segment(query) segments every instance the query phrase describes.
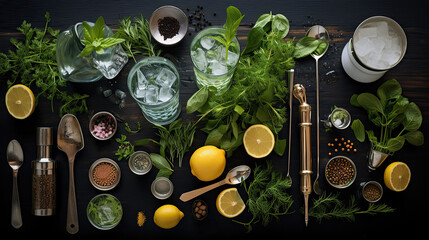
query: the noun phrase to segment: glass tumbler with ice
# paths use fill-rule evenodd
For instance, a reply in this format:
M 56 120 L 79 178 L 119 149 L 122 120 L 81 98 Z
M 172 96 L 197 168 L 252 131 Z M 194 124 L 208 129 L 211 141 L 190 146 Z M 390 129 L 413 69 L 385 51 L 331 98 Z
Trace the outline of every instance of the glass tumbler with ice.
M 180 113 L 179 89 L 180 85 L 180 80 L 178 71 L 172 62 L 162 57 L 148 57 L 141 60 L 134 65 L 129 74 L 127 83 L 130 93 L 140 107 L 145 118 L 151 123 L 159 125 L 165 125 L 174 121 Z
M 225 34 L 225 29 L 221 27 L 209 27 L 198 33 L 191 43 L 191 57 L 194 69 L 195 81 L 199 88 L 206 86 L 211 87 L 209 86 L 215 87 L 218 93 L 223 93 L 230 87 L 233 74 L 238 62 L 240 54 L 240 46 L 238 41 L 235 37 L 227 52 L 225 46 L 214 38 L 212 37 L 222 37 L 222 34 Z

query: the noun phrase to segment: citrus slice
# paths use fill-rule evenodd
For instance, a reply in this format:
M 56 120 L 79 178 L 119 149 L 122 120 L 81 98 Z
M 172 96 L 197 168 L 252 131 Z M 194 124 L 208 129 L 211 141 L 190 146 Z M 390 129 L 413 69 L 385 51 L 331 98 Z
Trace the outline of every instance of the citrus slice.
M 216 207 L 220 214 L 226 217 L 231 218 L 235 217 L 242 213 L 246 206 L 242 199 L 237 190 L 237 188 L 230 188 L 223 190 L 218 196 L 216 202 Z
M 251 156 L 255 158 L 261 158 L 265 157 L 271 153 L 274 148 L 275 140 L 274 136 L 272 132 L 267 126 L 260 124 L 256 124 L 249 127 L 245 132 L 243 138 L 243 144 L 247 153 Z
M 387 167 L 384 172 L 384 182 L 387 188 L 388 188 L 394 191 L 398 192 L 402 191 L 406 189 L 410 181 L 411 176 L 411 172 L 409 168 L 405 163 L 401 162 L 394 162 L 387 166 Z
M 20 84 L 13 85 L 15 86 L 10 87 L 6 94 L 5 99 L 6 106 L 9 113 L 14 117 L 18 119 L 24 119 L 31 115 L 34 111 L 35 107 L 35 97 L 31 89 L 24 85 Z

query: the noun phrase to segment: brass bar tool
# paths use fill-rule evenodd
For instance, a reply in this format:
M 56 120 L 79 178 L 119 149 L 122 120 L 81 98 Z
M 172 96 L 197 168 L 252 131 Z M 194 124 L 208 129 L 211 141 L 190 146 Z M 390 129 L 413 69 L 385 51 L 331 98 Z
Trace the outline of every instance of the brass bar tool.
M 307 103 L 306 96 L 306 92 L 304 86 L 300 84 L 295 84 L 294 86 L 293 93 L 294 97 L 299 100 L 300 104 L 298 109 L 300 124 L 299 122 L 300 130 L 300 137 L 301 141 L 300 148 L 300 159 L 301 157 L 300 167 L 301 183 L 300 190 L 304 196 L 305 206 L 305 221 L 306 227 L 308 224 L 308 206 L 309 196 L 312 191 L 311 177 L 312 171 L 312 165 L 311 142 L 311 133 L 310 128 L 312 124 L 311 121 L 311 106 Z

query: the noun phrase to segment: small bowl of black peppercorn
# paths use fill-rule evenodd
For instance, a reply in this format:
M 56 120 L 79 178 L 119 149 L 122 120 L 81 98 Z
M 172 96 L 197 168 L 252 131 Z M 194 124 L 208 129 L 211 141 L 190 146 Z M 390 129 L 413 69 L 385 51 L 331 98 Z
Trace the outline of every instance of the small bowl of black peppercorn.
M 202 220 L 206 218 L 208 213 L 208 209 L 207 204 L 203 201 L 204 200 L 198 199 L 194 201 L 192 205 L 192 213 L 193 217 L 197 220 Z
M 328 183 L 332 186 L 336 188 L 341 189 L 349 187 L 353 183 L 356 178 L 357 173 L 356 171 L 356 167 L 354 163 L 350 158 L 343 156 L 335 156 L 328 161 L 325 170 L 325 176 Z
M 174 45 L 178 43 L 186 36 L 188 29 L 188 19 L 185 13 L 180 9 L 174 6 L 167 5 L 159 8 L 154 11 L 150 19 L 149 26 L 151 34 L 156 41 L 163 45 L 168 46 Z

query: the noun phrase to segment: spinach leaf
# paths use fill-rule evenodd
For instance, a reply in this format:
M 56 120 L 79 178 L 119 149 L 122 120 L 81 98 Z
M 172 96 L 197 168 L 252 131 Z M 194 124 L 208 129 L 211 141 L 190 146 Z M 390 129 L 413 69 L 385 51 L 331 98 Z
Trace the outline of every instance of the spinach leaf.
M 360 120 L 358 119 L 357 119 L 353 121 L 351 127 L 354 133 L 356 138 L 361 142 L 364 142 L 365 140 L 365 130 L 364 126 Z
M 421 112 L 419 108 L 414 102 L 410 103 L 404 113 L 405 117 L 405 118 L 403 121 L 404 129 L 410 131 L 414 131 L 421 127 L 422 120 L 422 116 Z
M 256 27 L 256 24 L 249 32 L 247 37 L 247 41 L 246 46 L 241 55 L 244 55 L 249 53 L 260 47 L 261 44 L 265 34 L 265 32 L 262 27 Z
M 392 79 L 383 83 L 377 90 L 377 94 L 380 99 L 382 103 L 384 103 L 388 100 L 392 99 L 396 99 L 402 96 L 402 89 L 399 83 L 396 79 Z
M 393 152 L 395 152 L 401 149 L 403 146 L 405 142 L 405 137 L 401 136 L 397 136 L 399 137 L 391 138 L 387 141 L 387 143 L 385 147 L 388 151 Z
M 379 99 L 374 94 L 368 93 L 361 93 L 357 98 L 358 103 L 365 109 L 368 111 L 376 111 L 384 115 L 384 113 L 382 105 Z
M 358 103 L 357 98 L 357 97 L 360 95 L 356 94 L 353 94 L 350 99 L 350 103 L 352 106 L 359 107 L 363 107 Z
M 413 145 L 418 146 L 422 146 L 424 143 L 424 136 L 422 132 L 418 130 L 416 131 L 407 132 L 407 133 L 403 135 L 407 141 L 408 142 Z
M 283 39 L 289 33 L 289 29 L 290 27 L 288 19 L 283 15 L 281 14 L 275 14 L 272 20 L 272 25 L 271 27 L 273 32 L 279 33 L 278 34 L 278 36 Z

